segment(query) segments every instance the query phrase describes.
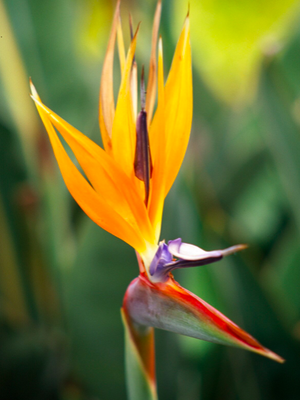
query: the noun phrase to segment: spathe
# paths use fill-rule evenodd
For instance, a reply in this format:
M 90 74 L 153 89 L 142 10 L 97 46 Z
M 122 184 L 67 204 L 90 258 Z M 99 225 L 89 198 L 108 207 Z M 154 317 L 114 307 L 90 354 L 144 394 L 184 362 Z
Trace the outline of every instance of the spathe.
M 249 350 L 257 353 L 281 363 L 285 361 L 282 358 L 263 346 L 255 339 L 214 308 L 198 297 L 182 287 L 171 277 L 164 283 L 151 283 L 145 274 L 140 274 L 129 286 L 124 297 L 123 308 L 135 324 L 163 329 L 188 336 L 220 344 L 229 345 Z

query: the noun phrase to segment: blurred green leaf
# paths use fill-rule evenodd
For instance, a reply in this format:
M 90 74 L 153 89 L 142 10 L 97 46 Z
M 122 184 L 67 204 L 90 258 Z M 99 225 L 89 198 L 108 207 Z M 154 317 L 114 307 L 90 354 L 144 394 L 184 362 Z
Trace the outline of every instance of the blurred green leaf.
M 289 34 L 291 26 L 295 21 L 295 16 L 299 10 L 299 1 L 291 0 L 285 2 L 266 0 L 225 1 L 205 0 L 200 2 L 191 1 L 191 19 L 198 22 L 192 25 L 191 33 L 195 64 L 200 71 L 207 83 L 219 98 L 231 104 L 239 105 L 252 99 L 256 90 L 260 65 L 263 54 L 275 51 L 281 46 L 281 40 Z M 186 6 L 183 2 L 180 7 L 175 7 L 175 13 L 177 24 L 175 24 L 177 31 Z
M 266 345 L 287 359 L 286 365 L 280 366 L 258 356 L 161 331 L 155 331 L 159 399 L 165 400 L 246 400 L 250 399 L 295 400 L 299 397 L 299 287 L 300 192 L 299 103 L 300 31 L 297 27 L 299 1 L 277 2 L 239 2 L 206 0 L 200 4 L 192 1 L 190 11 L 194 66 L 194 120 L 190 145 L 180 174 L 166 201 L 162 238 L 168 240 L 178 237 L 209 250 L 246 241 L 252 244 L 247 251 L 215 265 L 176 273 L 176 278 L 186 287 L 222 311 Z M 97 123 L 99 79 L 114 5 L 106 0 L 55 0 L 50 3 L 33 0 L 4 0 L 23 72 L 22 92 L 6 90 L 1 80 L 0 109 L 0 178 L 1 200 L 0 231 L 1 248 L 0 261 L 1 324 L 0 333 L 0 389 L 7 399 L 25 398 L 43 400 L 48 397 L 67 400 L 125 398 L 123 342 L 124 335 L 119 312 L 127 285 L 139 273 L 134 252 L 125 245 L 88 221 L 68 194 L 49 149 L 46 134 L 38 124 L 35 131 L 29 131 L 17 121 L 24 117 L 29 126 L 34 126 L 37 115 L 32 119 L 25 109 L 30 106 L 28 76 L 32 77 L 44 101 L 65 119 L 89 136 L 100 142 Z M 163 1 L 161 28 L 166 68 L 170 65 L 175 42 L 187 11 L 187 3 Z M 150 49 L 143 45 L 150 36 L 154 3 L 150 1 L 122 4 L 123 26 L 126 30 L 128 10 L 132 11 L 134 23 L 142 20 L 136 58 L 147 65 Z M 17 83 L 10 51 L 5 61 L 10 78 L 5 85 Z M 250 107 L 234 110 L 229 105 L 249 101 L 257 89 L 260 96 Z M 32 156 L 29 163 L 24 162 L 24 145 Z M 29 166 L 31 162 L 38 166 L 33 175 Z M 1 47 L 6 36 L 1 32 Z

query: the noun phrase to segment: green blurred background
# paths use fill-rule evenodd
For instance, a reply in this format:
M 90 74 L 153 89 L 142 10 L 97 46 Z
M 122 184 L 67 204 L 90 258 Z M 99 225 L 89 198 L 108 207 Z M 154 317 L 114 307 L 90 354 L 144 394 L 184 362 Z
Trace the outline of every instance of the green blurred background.
M 178 237 L 209 250 L 239 243 L 249 243 L 249 249 L 214 265 L 177 273 L 176 280 L 217 308 L 264 344 L 287 360 L 284 366 L 242 350 L 224 347 L 156 330 L 156 346 L 158 391 L 160 400 L 295 400 L 300 398 L 300 147 L 300 24 L 299 1 L 259 0 L 190 0 L 191 36 L 193 57 L 194 115 L 190 144 L 179 176 L 166 201 L 162 237 L 168 240 Z M 29 97 L 28 79 L 30 75 L 44 102 L 66 120 L 97 142 L 101 143 L 97 119 L 98 95 L 101 69 L 115 3 L 107 0 L 0 0 L 0 352 L 0 398 L 6 400 L 31 399 L 38 400 L 125 399 L 123 332 L 120 316 L 122 298 L 128 284 L 139 272 L 133 250 L 92 223 L 81 211 L 67 192 L 49 145 L 47 136 Z M 135 24 L 142 21 L 137 50 L 137 63 L 147 65 L 150 54 L 151 25 L 156 3 L 152 0 L 123 0 L 122 5 L 123 28 L 127 45 L 129 41 L 128 14 L 130 9 Z M 164 42 L 166 76 L 188 6 L 188 1 L 164 0 L 160 32 Z

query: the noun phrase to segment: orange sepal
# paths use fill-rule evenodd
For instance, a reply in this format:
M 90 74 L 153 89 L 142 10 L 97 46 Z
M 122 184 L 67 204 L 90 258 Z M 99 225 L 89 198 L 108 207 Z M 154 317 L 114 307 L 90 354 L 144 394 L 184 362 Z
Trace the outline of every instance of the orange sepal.
M 134 156 L 135 148 L 135 126 L 133 106 L 132 102 L 130 78 L 133 59 L 135 51 L 138 28 L 131 42 L 128 52 L 119 92 L 112 132 L 112 140 L 113 156 L 117 163 L 121 166 L 123 170 L 129 177 L 133 177 Z
M 193 96 L 192 93 L 192 70 L 191 57 L 189 17 L 187 15 L 175 52 L 168 78 L 165 87 L 165 124 L 166 146 L 165 152 L 166 162 L 166 168 L 164 172 L 166 178 L 165 197 L 170 189 L 178 173 L 186 151 L 189 139 L 192 121 Z
M 164 88 L 163 57 L 162 38 L 159 39 L 158 54 L 158 104 L 154 118 L 150 126 L 149 135 L 150 146 L 153 166 L 152 183 L 151 195 L 149 205 L 149 217 L 155 231 L 157 242 L 159 239 L 161 226 L 163 207 L 165 195 L 165 181 L 166 177 L 164 173 L 166 167 L 165 148 L 166 144 L 165 129 L 165 111 Z
M 148 127 L 149 127 L 152 117 L 155 102 L 156 90 L 156 71 L 157 67 L 156 56 L 156 52 L 158 33 L 160 21 L 161 13 L 161 0 L 159 0 L 157 4 L 154 19 L 152 33 L 151 55 L 150 59 L 149 68 L 148 80 L 147 89 L 146 104 L 145 108 L 147 113 L 147 117 Z
M 99 122 L 102 139 L 105 150 L 110 154 L 112 150 L 111 138 L 112 136 L 112 129 L 115 111 L 113 88 L 113 71 L 114 51 L 115 43 L 120 16 L 120 0 L 119 0 L 116 7 L 110 36 L 104 60 L 101 78 L 99 98 Z
M 32 84 L 33 97 L 38 111 L 48 133 L 53 149 L 56 158 L 66 185 L 69 191 L 75 200 L 87 215 L 97 224 L 112 234 L 129 244 L 139 252 L 143 253 L 146 249 L 146 245 L 145 240 L 141 234 L 136 228 L 136 226 L 132 226 L 129 221 L 119 214 L 115 207 L 114 207 L 106 201 L 105 197 L 99 195 L 95 189 L 91 186 L 75 166 L 69 157 L 62 145 L 52 124 L 51 117 L 44 105 L 43 106 Z

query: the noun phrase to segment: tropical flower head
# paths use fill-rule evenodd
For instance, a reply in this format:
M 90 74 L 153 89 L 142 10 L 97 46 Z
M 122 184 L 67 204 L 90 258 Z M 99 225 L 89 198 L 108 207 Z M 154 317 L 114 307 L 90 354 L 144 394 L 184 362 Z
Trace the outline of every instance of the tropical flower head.
M 186 18 L 175 51 L 171 67 L 165 84 L 164 75 L 162 38 L 157 38 L 162 4 L 158 2 L 154 19 L 147 90 L 145 86 L 144 69 L 141 70 L 140 92 L 138 97 L 138 71 L 135 55 L 139 26 L 133 35 L 126 56 L 120 19 L 120 2 L 118 2 L 103 66 L 99 100 L 99 122 L 104 150 L 61 118 L 42 103 L 32 83 L 32 97 L 47 131 L 64 180 L 71 194 L 82 209 L 93 221 L 109 232 L 131 245 L 137 253 L 141 275 L 130 284 L 124 298 L 123 311 L 124 318 L 134 341 L 138 347 L 132 323 L 161 328 L 199 338 L 249 349 L 279 361 L 283 360 L 264 347 L 216 310 L 177 284 L 170 273 L 175 269 L 198 266 L 217 261 L 223 257 L 243 249 L 245 245 L 234 246 L 224 250 L 206 251 L 196 246 L 185 243 L 179 238 L 166 243 L 159 241 L 164 201 L 180 169 L 188 144 L 192 120 L 192 77 L 189 14 Z M 118 47 L 121 81 L 116 104 L 113 92 L 113 75 L 114 53 L 116 42 Z M 85 176 L 80 171 L 70 159 L 59 138 L 57 130 L 72 150 Z M 157 104 L 154 112 L 157 92 Z
M 147 91 L 143 91 L 144 77 L 141 82 L 141 112 L 137 113 L 138 96 L 137 89 L 137 65 L 134 59 L 139 26 L 133 36 L 126 57 L 120 19 L 120 3 L 117 4 L 108 46 L 105 57 L 101 80 L 99 108 L 99 121 L 104 150 L 58 116 L 42 103 L 32 84 L 32 96 L 49 135 L 54 152 L 67 187 L 78 204 L 91 219 L 106 230 L 131 245 L 141 256 L 147 268 L 156 252 L 160 233 L 164 200 L 174 181 L 181 165 L 188 144 L 192 118 L 192 86 L 189 17 L 186 18 L 176 49 L 166 84 L 164 84 L 163 63 L 163 50 L 161 37 L 158 46 L 158 61 L 156 55 L 161 6 L 159 1 L 153 25 L 152 44 Z M 113 75 L 114 49 L 117 40 L 121 74 L 121 82 L 117 100 L 115 105 L 113 90 Z M 81 173 L 75 166 L 63 148 L 55 129 L 60 133 L 73 152 L 87 179 Z M 157 106 L 153 117 L 157 86 L 158 86 Z

